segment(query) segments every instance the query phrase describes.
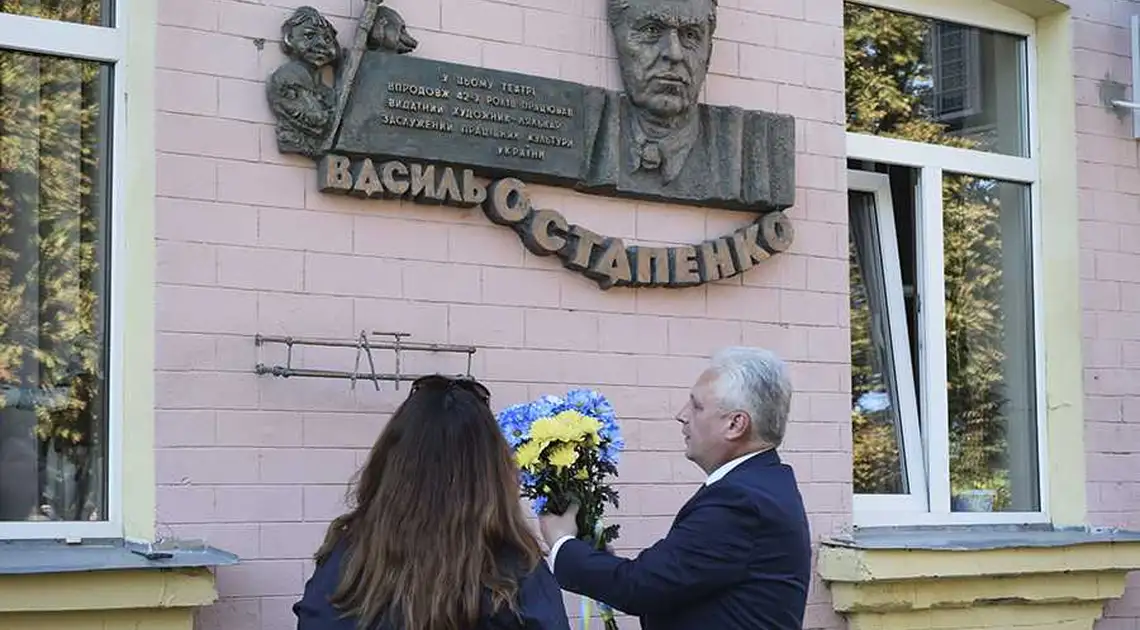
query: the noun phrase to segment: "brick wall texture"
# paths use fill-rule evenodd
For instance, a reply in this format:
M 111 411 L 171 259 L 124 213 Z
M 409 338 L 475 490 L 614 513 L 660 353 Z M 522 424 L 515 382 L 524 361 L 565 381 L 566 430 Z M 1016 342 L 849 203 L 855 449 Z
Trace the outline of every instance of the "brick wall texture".
M 312 568 L 310 560 L 328 521 L 342 510 L 346 484 L 403 393 L 334 381 L 257 377 L 253 365 L 283 359 L 277 349 L 254 347 L 255 333 L 350 338 L 361 330 L 401 330 L 418 340 L 479 346 L 473 372 L 492 387 L 497 407 L 578 385 L 600 387 L 618 406 L 629 446 L 621 471 L 623 537 L 618 550 L 632 553 L 657 539 L 703 476 L 680 455 L 679 427 L 671 419 L 711 351 L 730 343 L 769 346 L 791 362 L 797 393 L 784 456 L 797 470 L 817 539 L 849 524 L 851 506 L 841 0 L 722 0 L 706 102 L 789 113 L 797 117 L 797 239 L 792 250 L 731 281 L 685 290 L 599 290 L 591 281 L 525 251 L 512 231 L 491 224 L 480 212 L 319 194 L 312 161 L 278 154 L 262 82 L 281 62 L 279 24 L 299 4 L 293 0 L 159 0 L 158 113 L 157 465 L 159 534 L 199 537 L 242 556 L 242 564 L 218 571 L 221 602 L 199 614 L 198 630 L 278 630 L 292 625 L 291 608 Z M 1090 510 L 1096 523 L 1140 527 L 1140 243 L 1140 167 L 1125 125 L 1098 106 L 1096 82 L 1109 70 L 1121 81 L 1128 77 L 1127 17 L 1140 6 L 1117 0 L 1076 0 L 1076 53 L 1084 283 Z M 602 0 L 389 0 L 421 43 L 414 55 L 614 87 L 620 85 Z M 730 231 L 748 220 L 739 213 L 605 199 L 539 186 L 534 199 L 592 230 L 646 244 L 694 242 Z M 335 22 L 346 44 L 360 10 L 361 0 L 309 0 Z M 1139 583 L 1129 598 L 1111 607 L 1102 629 L 1140 629 Z M 842 628 L 818 582 L 809 599 L 806 629 Z M 307 352 L 297 357 L 311 367 L 351 369 L 353 354 Z M 449 358 L 416 359 L 429 369 L 455 369 Z
M 1133 14 L 1140 14 L 1140 2 L 1117 0 L 1076 0 L 1071 3 L 1075 19 L 1074 35 L 1077 106 L 1077 147 L 1082 253 L 1081 261 L 1085 384 L 1087 496 L 1090 523 L 1097 525 L 1140 529 L 1140 165 L 1130 119 L 1122 121 L 1102 106 L 1097 87 L 1107 74 L 1121 83 L 1131 83 L 1131 42 L 1128 24 Z M 1140 630 L 1140 574 L 1132 574 L 1124 599 L 1109 604 L 1098 630 Z

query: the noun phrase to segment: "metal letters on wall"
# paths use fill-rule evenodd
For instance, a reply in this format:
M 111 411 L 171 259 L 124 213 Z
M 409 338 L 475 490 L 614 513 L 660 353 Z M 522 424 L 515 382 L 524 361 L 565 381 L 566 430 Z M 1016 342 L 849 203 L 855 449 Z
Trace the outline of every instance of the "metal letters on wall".
M 335 27 L 313 7 L 301 7 L 282 25 L 282 45 L 290 60 L 274 72 L 266 85 L 281 152 L 305 155 L 318 161 L 319 186 L 323 192 L 482 208 L 490 220 L 515 229 L 532 253 L 558 256 L 565 266 L 594 278 L 600 286 L 690 286 L 734 276 L 790 246 L 795 231 L 783 211 L 795 202 L 794 120 L 791 116 L 698 103 L 711 55 L 716 19 L 716 0 L 607 0 L 608 20 L 617 50 L 624 90 L 620 92 L 570 82 L 407 56 L 417 45 L 398 13 L 377 0 L 367 0 L 351 49 L 342 50 Z M 662 201 L 756 213 L 760 217 L 736 232 L 697 244 L 677 247 L 636 247 L 568 222 L 559 211 L 533 207 L 524 180 L 608 196 Z

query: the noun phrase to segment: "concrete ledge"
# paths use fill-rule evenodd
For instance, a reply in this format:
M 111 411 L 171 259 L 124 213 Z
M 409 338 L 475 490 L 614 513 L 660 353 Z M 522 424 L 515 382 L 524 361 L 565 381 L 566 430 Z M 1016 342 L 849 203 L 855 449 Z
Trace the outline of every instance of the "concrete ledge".
M 879 529 L 858 531 L 852 536 L 822 541 L 817 569 L 831 590 L 834 609 L 848 618 L 851 630 L 880 630 L 910 628 L 1047 628 L 1057 630 L 1089 630 L 1101 615 L 1106 601 L 1122 596 L 1127 572 L 1140 568 L 1140 535 L 1133 532 L 974 527 L 950 529 Z

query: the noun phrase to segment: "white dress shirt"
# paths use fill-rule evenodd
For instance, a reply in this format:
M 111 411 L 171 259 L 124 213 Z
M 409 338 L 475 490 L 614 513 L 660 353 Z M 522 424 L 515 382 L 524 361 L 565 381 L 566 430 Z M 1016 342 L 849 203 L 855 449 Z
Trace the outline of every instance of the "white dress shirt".
M 703 485 L 708 486 L 720 480 L 732 470 L 751 458 L 767 451 L 762 450 L 746 454 L 730 461 L 720 466 L 709 475 Z M 552 572 L 554 569 L 556 556 L 561 546 L 567 541 L 576 538 L 568 535 L 562 537 L 555 542 L 551 549 L 548 559 L 548 565 Z

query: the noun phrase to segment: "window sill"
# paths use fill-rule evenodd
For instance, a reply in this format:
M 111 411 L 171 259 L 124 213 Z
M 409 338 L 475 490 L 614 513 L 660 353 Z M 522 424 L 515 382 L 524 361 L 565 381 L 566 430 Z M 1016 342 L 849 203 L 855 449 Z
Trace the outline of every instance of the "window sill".
M 89 627 L 98 619 L 105 627 L 133 627 L 142 622 L 146 628 L 182 628 L 187 620 L 192 618 L 194 608 L 213 603 L 217 597 L 212 567 L 237 564 L 238 558 L 230 553 L 209 547 L 161 550 L 161 557 L 142 555 L 150 548 L 118 540 L 99 540 L 72 545 L 51 541 L 20 541 L 0 542 L 0 627 L 58 628 Z M 50 623 L 42 616 L 51 615 Z
M 850 629 L 936 627 L 940 628 L 1021 627 L 1065 629 L 1090 628 L 1102 612 L 1105 601 L 1122 596 L 1127 572 L 1140 568 L 1140 532 L 1111 530 L 1058 529 L 1048 526 L 987 526 L 859 529 L 850 535 L 823 540 L 817 569 L 831 590 L 834 610 L 849 617 Z

